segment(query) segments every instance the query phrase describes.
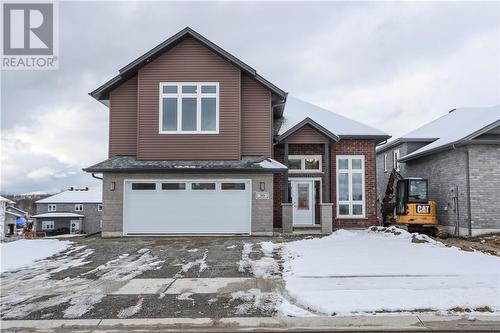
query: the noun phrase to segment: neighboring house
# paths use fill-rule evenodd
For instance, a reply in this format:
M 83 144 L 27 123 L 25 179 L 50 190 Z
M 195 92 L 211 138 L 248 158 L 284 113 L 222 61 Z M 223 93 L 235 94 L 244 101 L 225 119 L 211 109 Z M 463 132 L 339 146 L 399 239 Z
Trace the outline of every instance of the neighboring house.
M 292 97 L 262 77 L 252 68 L 191 29 L 186 28 L 120 70 L 118 75 L 91 93 L 94 98 L 109 106 L 110 117 L 109 138 L 109 159 L 83 170 L 103 174 L 103 237 L 151 234 L 236 234 L 269 235 L 283 227 L 283 221 L 292 221 L 294 227 L 318 228 L 320 211 L 325 221 L 337 227 L 364 227 L 377 224 L 375 146 L 389 138 L 385 133 Z
M 437 202 L 439 223 L 448 227 L 453 234 L 457 225 L 460 235 L 474 235 L 500 231 L 500 207 L 498 200 L 500 188 L 500 106 L 479 108 L 465 108 L 455 109 L 443 116 L 377 149 L 377 188 L 379 200 L 383 198 L 389 174 L 394 167 L 405 177 L 421 177 L 429 180 L 429 198 Z
M 102 192 L 98 190 L 70 188 L 70 189 L 49 197 L 36 201 L 36 208 L 37 214 L 31 217 L 36 219 L 34 225 L 35 231 L 44 232 L 51 234 L 83 233 L 90 234 L 96 233 L 101 231 L 102 210 L 103 210 L 102 199 Z
M 14 206 L 15 202 L 9 199 L 0 196 L 0 238 L 3 238 L 7 236 L 16 235 L 16 222 L 19 217 L 27 218 L 27 213 L 20 209 Z

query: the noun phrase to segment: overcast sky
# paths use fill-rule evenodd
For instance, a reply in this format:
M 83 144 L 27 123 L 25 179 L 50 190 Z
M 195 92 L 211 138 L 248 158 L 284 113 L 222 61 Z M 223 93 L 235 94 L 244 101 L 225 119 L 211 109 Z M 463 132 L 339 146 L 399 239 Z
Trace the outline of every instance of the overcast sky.
M 449 3 L 337 2 L 303 3 L 299 2 L 253 3 L 95 2 L 61 2 L 59 13 L 60 65 L 58 71 L 16 71 L 2 72 L 1 103 L 2 193 L 25 193 L 37 191 L 55 191 L 70 186 L 97 186 L 97 182 L 80 169 L 107 158 L 108 109 L 88 96 L 89 92 L 116 74 L 120 68 L 186 26 L 191 27 L 254 68 L 263 76 L 290 94 L 380 129 L 393 136 L 398 136 L 448 112 L 451 108 L 467 106 L 488 106 L 500 104 L 500 3 Z

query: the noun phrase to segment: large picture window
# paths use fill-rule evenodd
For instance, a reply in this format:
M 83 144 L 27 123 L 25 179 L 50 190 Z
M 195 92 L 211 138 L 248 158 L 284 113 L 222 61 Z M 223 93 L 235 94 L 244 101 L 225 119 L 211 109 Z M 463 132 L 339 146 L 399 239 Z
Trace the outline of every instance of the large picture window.
M 219 82 L 203 83 L 181 83 L 161 82 L 159 88 L 160 102 L 159 100 L 160 110 L 160 128 L 159 130 L 161 134 L 216 134 L 219 130 Z
M 346 155 L 344 156 L 337 156 L 337 218 L 365 218 L 365 198 L 364 155 Z

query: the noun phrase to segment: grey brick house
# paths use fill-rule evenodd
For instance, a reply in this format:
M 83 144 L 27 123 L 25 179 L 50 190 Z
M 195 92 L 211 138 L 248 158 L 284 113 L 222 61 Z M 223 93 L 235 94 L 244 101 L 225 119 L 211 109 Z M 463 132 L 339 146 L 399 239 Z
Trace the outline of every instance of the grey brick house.
M 443 116 L 382 146 L 377 149 L 377 190 L 380 209 L 380 201 L 383 197 L 390 172 L 394 167 L 405 177 L 420 177 L 429 179 L 429 198 L 437 202 L 439 223 L 446 226 L 452 234 L 469 235 L 476 235 L 500 231 L 500 206 L 497 201 L 500 194 L 500 106 L 480 108 L 465 108 L 455 109 Z
M 96 233 L 101 231 L 102 212 L 103 208 L 102 203 L 102 192 L 99 190 L 93 190 L 86 188 L 82 189 L 70 188 L 70 189 L 49 197 L 36 201 L 36 215 L 31 216 L 35 219 L 34 226 L 34 230 L 51 234 L 82 233 L 91 234 Z

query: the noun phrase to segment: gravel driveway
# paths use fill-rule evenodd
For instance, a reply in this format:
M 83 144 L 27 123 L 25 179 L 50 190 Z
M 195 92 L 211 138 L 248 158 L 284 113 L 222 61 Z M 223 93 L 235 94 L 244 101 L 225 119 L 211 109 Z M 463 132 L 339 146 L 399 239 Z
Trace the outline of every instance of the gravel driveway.
M 211 317 L 273 316 L 283 305 L 290 306 L 281 295 L 282 284 L 278 253 L 274 252 L 268 238 L 200 237 L 103 239 L 97 237 L 72 239 L 72 247 L 60 254 L 38 262 L 31 267 L 2 274 L 1 319 L 116 318 L 181 317 Z

